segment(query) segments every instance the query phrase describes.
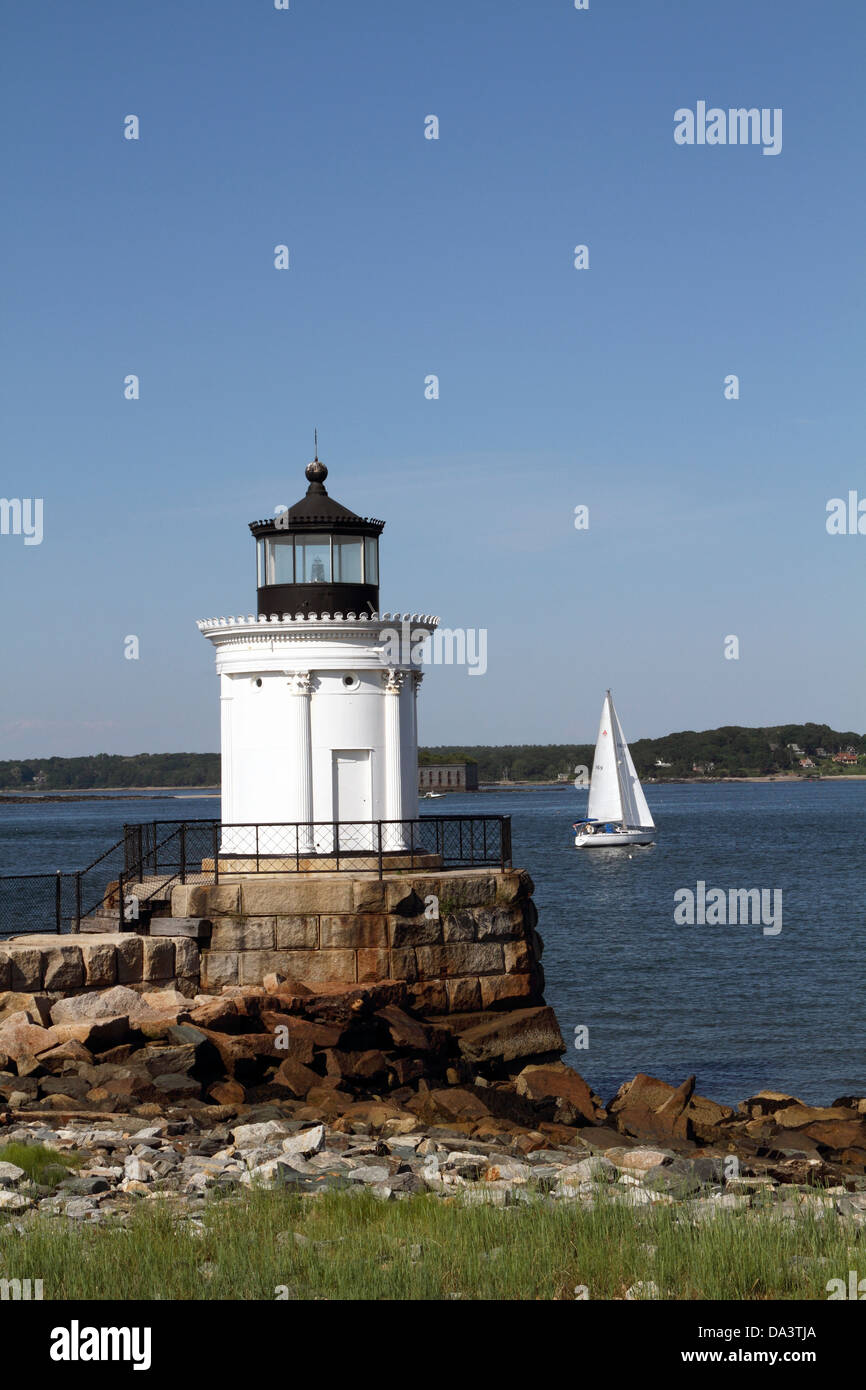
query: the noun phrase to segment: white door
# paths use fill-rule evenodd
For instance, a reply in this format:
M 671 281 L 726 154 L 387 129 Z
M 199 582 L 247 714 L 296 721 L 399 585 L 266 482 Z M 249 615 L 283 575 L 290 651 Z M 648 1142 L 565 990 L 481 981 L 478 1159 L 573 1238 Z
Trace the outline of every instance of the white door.
M 372 810 L 371 760 L 370 750 L 333 750 L 333 792 L 334 820 L 345 823 L 340 832 L 340 852 L 346 852 L 356 849 L 369 849 L 372 843 L 370 826 L 359 824 L 371 820 Z

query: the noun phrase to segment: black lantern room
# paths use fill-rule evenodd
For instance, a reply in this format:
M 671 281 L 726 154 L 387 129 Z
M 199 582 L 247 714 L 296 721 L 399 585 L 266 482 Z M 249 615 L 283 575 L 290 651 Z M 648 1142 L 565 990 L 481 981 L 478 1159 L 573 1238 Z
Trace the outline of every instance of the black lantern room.
M 385 522 L 359 516 L 330 497 L 324 485 L 329 469 L 316 458 L 304 471 L 309 483 L 306 494 L 298 503 L 273 518 L 249 523 L 257 544 L 258 613 L 262 615 L 377 613 L 379 604 L 378 541 Z

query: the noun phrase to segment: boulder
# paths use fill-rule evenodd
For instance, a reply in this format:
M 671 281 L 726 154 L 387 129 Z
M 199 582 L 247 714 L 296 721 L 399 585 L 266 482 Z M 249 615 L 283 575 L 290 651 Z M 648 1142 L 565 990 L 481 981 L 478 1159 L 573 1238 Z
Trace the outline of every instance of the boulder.
M 861 1150 L 866 1149 L 866 1118 L 850 1118 L 843 1121 L 837 1120 L 813 1123 L 805 1126 L 804 1134 L 813 1139 L 823 1148 L 838 1150 L 853 1148 Z
M 388 1064 L 384 1054 L 375 1048 L 359 1051 L 345 1051 L 337 1049 L 328 1049 L 324 1054 L 329 1075 L 333 1075 L 355 1082 L 371 1082 L 385 1075 Z
M 474 1063 L 493 1062 L 506 1063 L 522 1058 L 541 1057 L 564 1052 L 565 1046 L 553 1009 L 545 1005 L 534 1008 L 515 1010 L 497 1015 L 490 1020 L 460 1032 L 458 1040 L 460 1053 L 469 1061 Z
M 570 1112 L 575 1118 L 565 1123 L 599 1123 L 607 1117 L 599 1098 L 576 1071 L 562 1063 L 541 1064 L 531 1064 L 523 1068 L 516 1078 L 515 1088 L 518 1094 L 529 1099 L 535 1108 L 554 1112 L 548 1118 L 564 1113 L 564 1102 L 568 1105 Z
M 234 1080 L 223 1080 L 212 1083 L 207 1089 L 207 1096 L 221 1106 L 235 1106 L 244 1104 L 246 1100 L 246 1091 L 240 1083 Z
M 33 1022 L 40 1023 L 45 1026 L 51 1022 L 50 1016 L 51 1000 L 43 994 L 37 994 L 12 991 L 1 991 L 0 996 L 0 1023 L 10 1016 L 20 1012 L 26 1012 L 30 1015 Z
M 848 1122 L 859 1118 L 847 1108 L 837 1106 L 831 1107 L 816 1107 L 798 1104 L 780 1108 L 773 1113 L 773 1123 L 785 1129 L 799 1129 L 811 1124 L 838 1121 Z
M 773 1115 L 777 1110 L 792 1106 L 802 1106 L 803 1102 L 796 1098 L 785 1093 L 780 1093 L 768 1090 L 764 1090 L 740 1103 L 739 1110 L 751 1118 L 755 1119 Z
M 136 992 L 119 984 L 109 989 L 73 996 L 59 1000 L 51 1009 L 52 1022 L 56 1024 L 76 1023 L 122 1016 L 132 1018 L 150 1011 Z
M 432 1030 L 395 1005 L 387 1005 L 376 1012 L 375 1017 L 383 1021 L 388 1029 L 393 1045 L 398 1048 L 409 1049 L 425 1053 L 434 1050 L 434 1035 Z
M 340 1046 L 345 1030 L 339 1025 L 316 1023 L 304 1018 L 270 1010 L 263 1010 L 260 1017 L 261 1025 L 276 1038 L 276 1055 L 289 1056 L 306 1065 L 312 1062 L 315 1051 Z
M 271 1079 L 270 1083 L 286 1091 L 292 1098 L 302 1100 L 306 1098 L 311 1088 L 321 1084 L 321 1077 L 297 1059 L 289 1056 L 282 1061 Z

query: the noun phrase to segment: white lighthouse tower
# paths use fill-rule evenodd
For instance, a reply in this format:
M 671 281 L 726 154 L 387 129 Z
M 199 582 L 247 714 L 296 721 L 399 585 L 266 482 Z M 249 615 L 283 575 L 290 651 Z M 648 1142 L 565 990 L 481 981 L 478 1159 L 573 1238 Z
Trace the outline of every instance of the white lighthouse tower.
M 329 471 L 317 458 L 306 467 L 307 493 L 296 505 L 270 519 L 249 523 L 257 545 L 258 615 L 198 621 L 199 630 L 214 644 L 221 699 L 222 854 L 308 857 L 377 849 L 398 853 L 409 841 L 409 822 L 417 817 L 417 698 L 421 677 L 419 648 L 439 619 L 419 614 L 379 614 L 378 542 L 385 522 L 357 515 L 330 497 L 324 484 Z

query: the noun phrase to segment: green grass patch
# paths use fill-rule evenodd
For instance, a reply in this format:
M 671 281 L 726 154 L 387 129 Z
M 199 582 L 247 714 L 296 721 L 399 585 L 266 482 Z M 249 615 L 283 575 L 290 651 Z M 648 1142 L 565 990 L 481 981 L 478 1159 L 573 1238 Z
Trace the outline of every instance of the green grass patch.
M 0 1147 L 0 1161 L 11 1163 L 24 1170 L 31 1182 L 45 1186 L 53 1186 L 69 1176 L 71 1170 L 79 1168 L 84 1161 L 82 1156 L 72 1151 L 58 1151 L 37 1143 L 11 1142 Z
M 96 1226 L 39 1217 L 23 1237 L 0 1226 L 0 1267 L 6 1277 L 43 1279 L 46 1299 L 275 1299 L 282 1287 L 294 1299 L 357 1300 L 572 1300 L 579 1285 L 587 1288 L 591 1299 L 619 1299 L 637 1281 L 655 1282 L 664 1297 L 680 1299 L 827 1299 L 826 1283 L 854 1269 L 866 1276 L 866 1240 L 831 1212 L 822 1220 L 807 1210 L 793 1222 L 767 1212 L 725 1212 L 694 1225 L 685 1208 L 670 1205 L 634 1210 L 603 1199 L 593 1208 L 572 1205 L 464 1206 L 430 1195 L 385 1204 L 366 1193 L 329 1192 L 314 1198 L 255 1188 L 244 1195 L 210 1199 L 196 1224 L 178 1217 L 182 1208 L 174 1198 L 141 1201 L 126 1227 L 111 1218 Z

